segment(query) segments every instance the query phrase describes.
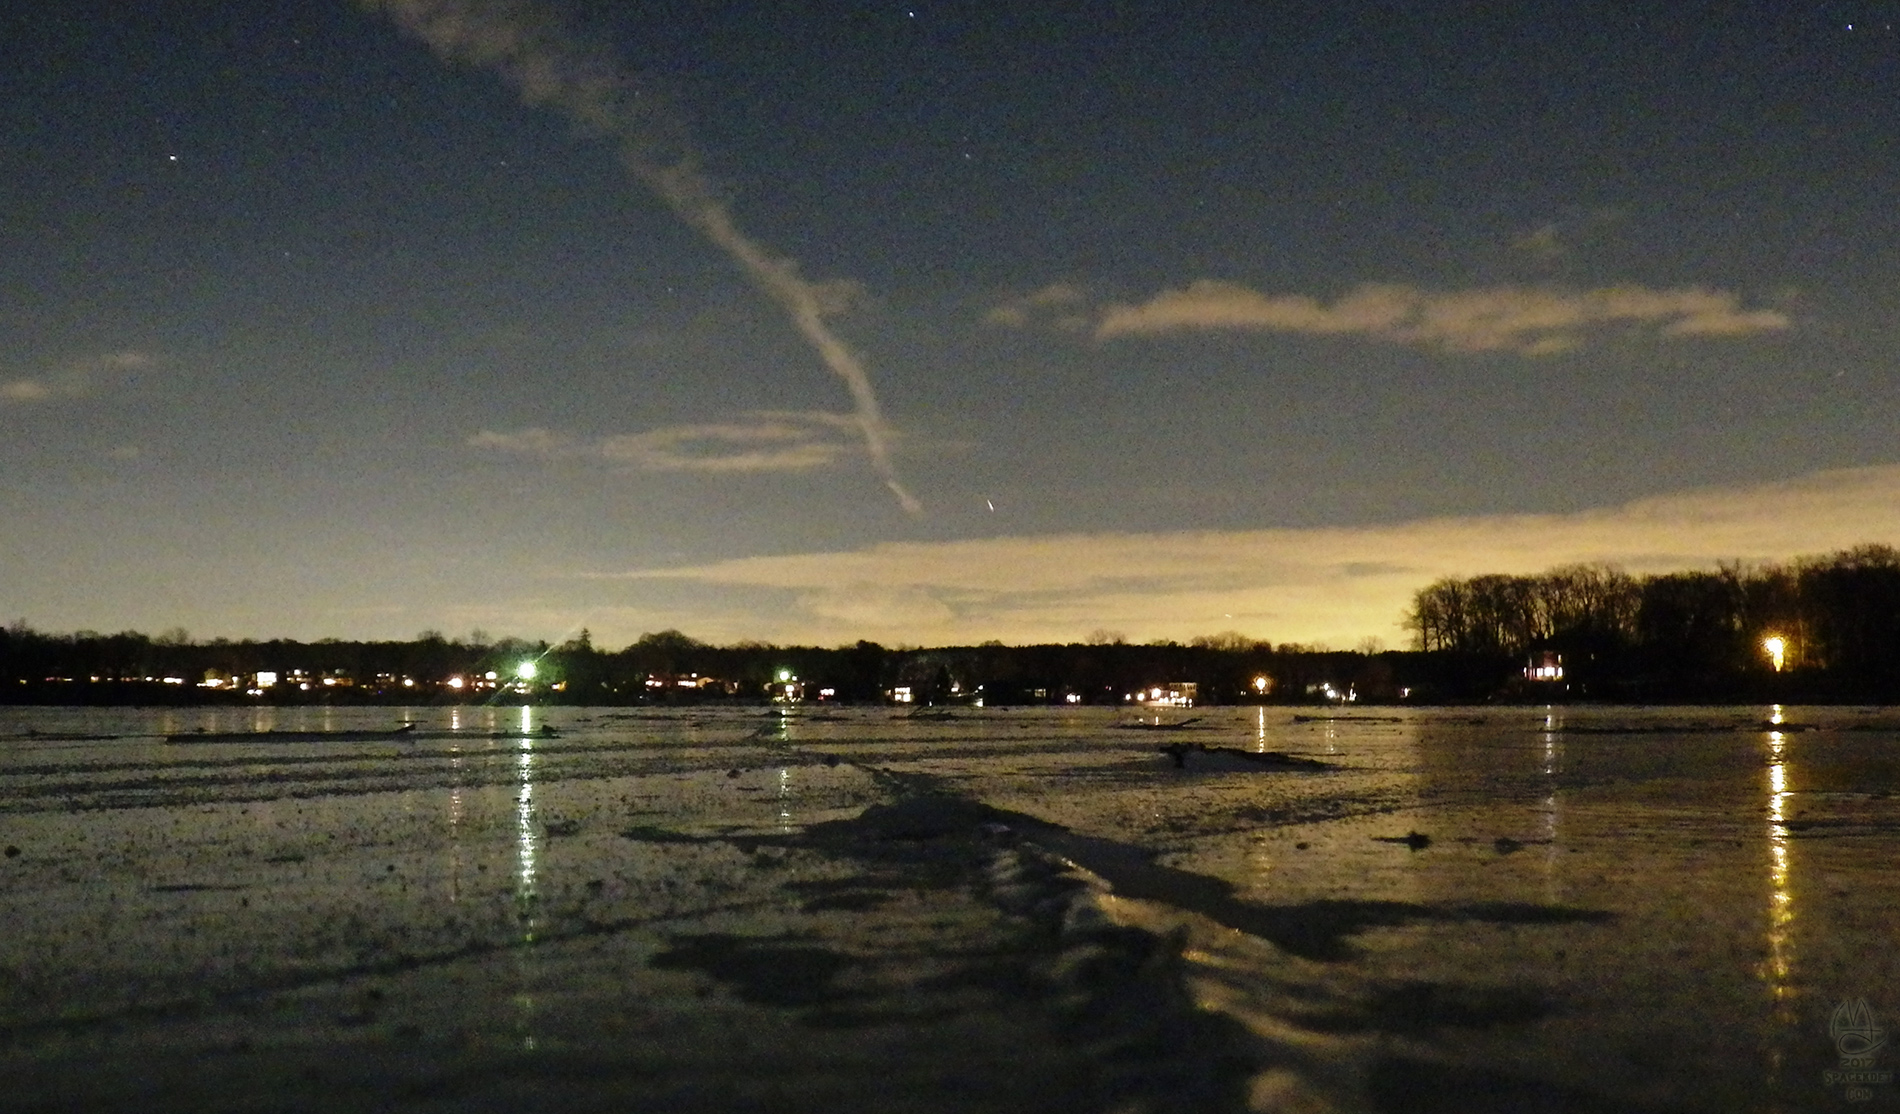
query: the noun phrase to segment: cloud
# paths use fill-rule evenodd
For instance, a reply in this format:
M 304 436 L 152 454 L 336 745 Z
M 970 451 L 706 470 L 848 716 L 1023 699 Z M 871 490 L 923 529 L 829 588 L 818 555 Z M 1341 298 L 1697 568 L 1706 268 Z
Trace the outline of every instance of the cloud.
M 1056 283 L 998 305 L 986 314 L 986 320 L 993 324 L 1017 328 L 1038 324 L 1074 332 L 1088 332 L 1094 323 L 1087 296 L 1080 288 L 1066 283 Z
M 691 594 L 696 638 L 834 644 L 861 638 L 912 644 L 1079 641 L 1098 628 L 1126 631 L 1132 640 L 1182 639 L 1232 628 L 1262 639 L 1351 646 L 1369 636 L 1404 645 L 1400 620 L 1415 591 L 1437 578 L 1490 572 L 1529 573 L 1575 562 L 1607 562 L 1640 573 L 1711 567 L 1722 560 L 1775 561 L 1872 542 L 1900 544 L 1900 464 L 1823 472 L 1776 484 L 1696 490 L 1573 514 L 1438 518 L 1384 526 L 1147 534 L 1076 534 L 925 543 L 892 543 L 851 551 L 744 558 L 696 566 L 634 570 L 613 577 Z
M 732 474 L 809 471 L 831 465 L 859 450 L 850 440 L 860 427 L 856 416 L 823 412 L 760 411 L 747 413 L 730 422 L 678 425 L 639 433 L 584 440 L 535 426 L 512 432 L 482 430 L 468 439 L 469 446 L 550 460 L 568 458 L 588 458 L 626 465 L 645 471 Z
M 56 388 L 41 380 L 23 379 L 0 384 L 0 400 L 11 402 L 35 402 L 48 400 L 57 396 Z
M 0 382 L 0 403 L 27 404 L 86 397 L 119 384 L 154 366 L 155 359 L 145 352 L 122 350 L 71 361 L 47 375 Z
M 615 141 L 622 164 L 681 220 L 721 251 L 778 307 L 824 365 L 845 384 L 853 403 L 852 420 L 867 458 L 906 512 L 919 515 L 923 507 L 902 483 L 889 454 L 892 435 L 863 360 L 827 320 L 863 298 L 862 288 L 851 282 L 822 282 L 804 277 L 796 261 L 773 252 L 745 232 L 702 169 L 684 119 L 652 81 L 617 65 L 605 47 L 573 39 L 552 12 L 528 0 L 357 0 L 365 8 L 382 13 L 430 46 L 442 59 L 489 68 L 514 86 L 526 103 L 556 107 L 585 128 Z M 714 465 L 686 465 L 711 470 Z
M 1577 348 L 1593 335 L 1615 328 L 1647 330 L 1666 337 L 1734 337 L 1785 330 L 1793 322 L 1778 310 L 1745 308 L 1737 294 L 1698 287 L 1659 289 L 1627 284 L 1586 290 L 1552 286 L 1505 286 L 1438 292 L 1404 284 L 1364 284 L 1329 302 L 1304 294 L 1266 294 L 1238 284 L 1212 279 L 1161 292 L 1139 304 L 1110 303 L 1092 310 L 1073 300 L 1057 301 L 1050 292 L 1068 292 L 1070 287 L 1052 287 L 992 310 L 988 320 L 1005 326 L 1044 324 L 1073 329 L 1073 320 L 1086 316 L 1097 339 L 1108 340 L 1183 332 L 1250 331 L 1360 337 L 1455 352 L 1512 352 L 1523 355 L 1547 355 Z
M 1517 239 L 1512 245 L 1513 249 L 1540 261 L 1551 261 L 1567 255 L 1570 250 L 1563 240 L 1562 231 L 1558 223 L 1552 222 L 1541 226 Z

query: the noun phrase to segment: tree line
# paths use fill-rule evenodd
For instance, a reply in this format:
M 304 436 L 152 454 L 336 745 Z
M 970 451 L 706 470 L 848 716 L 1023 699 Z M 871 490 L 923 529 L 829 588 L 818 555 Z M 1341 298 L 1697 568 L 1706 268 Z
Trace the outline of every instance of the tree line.
M 1493 574 L 1440 580 L 1418 591 L 1405 621 L 1420 651 L 1463 659 L 1467 672 L 1483 673 L 1546 651 L 1561 655 L 1568 684 L 1604 698 L 1718 698 L 1755 692 L 1771 681 L 1792 694 L 1814 699 L 1889 699 L 1900 695 L 1900 552 L 1888 545 L 1868 544 L 1830 554 L 1762 565 L 1723 564 L 1716 569 L 1635 576 L 1606 565 L 1569 565 L 1534 575 Z
M 492 700 L 582 704 L 762 702 L 772 698 L 777 683 L 789 682 L 805 702 L 880 703 L 897 697 L 916 705 L 1118 704 L 1153 686 L 1193 683 L 1198 704 L 1246 700 L 1325 698 L 1328 691 L 1370 699 L 1397 698 L 1399 675 L 1385 659 L 1406 656 L 1276 645 L 1230 633 L 1177 642 L 1131 644 L 1109 635 L 1084 643 L 1011 647 L 998 643 L 959 647 L 892 648 L 868 641 L 838 647 L 784 646 L 752 642 L 715 646 L 674 630 L 649 633 L 617 651 L 596 646 L 588 632 L 558 644 L 482 634 L 454 638 L 430 630 L 409 641 L 192 640 L 182 629 L 151 637 L 138 632 L 53 634 L 17 622 L 0 630 L 0 703 L 465 702 Z M 264 670 L 276 675 L 268 690 L 250 691 Z M 520 679 L 523 662 L 534 665 L 532 680 Z

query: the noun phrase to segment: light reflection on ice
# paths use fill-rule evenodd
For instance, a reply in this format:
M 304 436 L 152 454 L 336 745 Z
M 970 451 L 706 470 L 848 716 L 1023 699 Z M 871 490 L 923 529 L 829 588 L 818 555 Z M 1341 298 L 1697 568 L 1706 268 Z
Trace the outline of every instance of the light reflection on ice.
M 517 826 L 517 871 L 515 898 L 523 919 L 524 929 L 523 942 L 532 942 L 532 909 L 535 898 L 538 833 L 535 828 L 534 791 L 534 766 L 533 739 L 524 737 L 519 743 L 518 767 L 519 777 L 516 814 Z
M 514 999 L 517 1010 L 517 1023 L 523 1050 L 531 1052 L 536 1049 L 533 950 L 538 923 L 537 862 L 540 835 L 536 826 L 534 794 L 536 757 L 533 738 L 529 736 L 530 710 L 524 706 L 521 711 L 522 732 L 517 763 L 519 778 L 516 815 L 517 872 L 514 898 L 519 922 L 521 947 L 515 949 L 519 990 Z
M 1770 1021 L 1776 1031 L 1769 1047 L 1768 1080 L 1771 1087 L 1777 1084 L 1785 1056 L 1782 1037 L 1796 1024 L 1794 1006 L 1795 988 L 1792 976 L 1794 962 L 1793 929 L 1795 914 L 1791 884 L 1791 860 L 1787 821 L 1789 790 L 1787 754 L 1788 734 L 1772 729 L 1768 734 L 1768 754 L 1767 839 L 1770 857 L 1770 884 L 1767 939 L 1768 955 L 1760 971 L 1774 1005 Z M 1782 706 L 1775 705 L 1768 722 L 1777 726 L 1785 723 Z
M 465 815 L 464 780 L 466 760 L 460 743 L 451 743 L 450 748 L 450 786 L 448 806 L 448 838 L 449 868 L 447 884 L 447 896 L 450 903 L 459 903 L 461 895 L 462 858 L 461 827 Z
M 1543 739 L 1542 770 L 1545 792 L 1542 802 L 1542 830 L 1539 837 L 1545 842 L 1542 869 L 1544 879 L 1544 899 L 1552 904 L 1561 900 L 1562 888 L 1560 881 L 1560 800 L 1557 776 L 1562 756 L 1562 745 L 1559 734 L 1564 728 L 1564 717 L 1553 708 L 1547 710 Z

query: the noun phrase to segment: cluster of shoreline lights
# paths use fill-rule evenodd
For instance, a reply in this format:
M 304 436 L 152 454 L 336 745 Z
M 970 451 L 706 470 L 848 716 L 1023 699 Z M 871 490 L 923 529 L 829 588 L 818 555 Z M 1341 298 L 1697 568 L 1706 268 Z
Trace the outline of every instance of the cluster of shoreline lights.
M 240 691 L 256 696 L 280 684 L 293 685 L 303 692 L 318 688 L 356 687 L 359 682 L 346 674 L 323 673 L 313 679 L 306 670 L 291 670 L 287 675 L 265 669 L 247 677 L 209 673 L 196 687 Z M 533 660 L 518 662 L 509 678 L 493 670 L 470 676 L 454 675 L 439 683 L 450 691 L 503 691 L 530 693 L 540 670 Z M 1153 707 L 1193 707 L 1199 697 L 1197 682 L 1176 682 L 1144 688 L 1123 696 L 1124 702 Z M 807 685 L 788 669 L 780 669 L 766 689 L 773 703 L 800 704 L 808 698 Z M 1332 702 L 1354 703 L 1359 698 L 1351 685 L 1342 690 L 1327 682 L 1309 686 L 1308 691 Z M 377 674 L 370 683 L 414 689 L 419 685 L 413 677 Z M 920 699 L 913 686 L 897 686 L 886 693 L 894 703 L 907 704 Z M 1274 689 L 1272 678 L 1259 674 L 1249 685 L 1257 696 L 1264 697 Z M 1776 636 L 1765 643 L 1778 671 L 1782 668 L 1783 641 Z M 719 683 L 696 673 L 675 682 L 682 687 L 696 688 Z M 836 698 L 835 688 L 818 688 L 816 695 L 822 701 Z M 1083 698 L 1078 692 L 1064 693 L 1065 704 L 1080 704 Z M 666 682 L 650 676 L 646 681 L 647 687 L 664 687 Z M 166 676 L 163 683 L 185 685 L 183 677 Z M 960 684 L 950 684 L 949 696 L 962 696 Z M 556 692 L 565 689 L 565 681 L 547 686 Z M 1047 690 L 1037 689 L 1035 695 L 1046 698 Z M 982 707 L 980 691 L 973 703 Z
M 356 687 L 358 682 L 348 675 L 324 673 L 313 679 L 306 670 L 292 670 L 286 675 L 270 670 L 262 670 L 250 675 L 248 687 L 240 676 L 209 674 L 195 687 L 210 689 L 241 690 L 252 696 L 263 695 L 265 690 L 282 684 L 295 686 L 299 691 L 310 691 L 314 688 Z M 442 687 L 455 691 L 503 690 L 524 693 L 530 690 L 539 672 L 535 661 L 523 661 L 516 665 L 511 678 L 492 670 L 470 676 L 454 675 L 441 682 Z M 414 689 L 419 683 L 412 677 L 398 677 L 392 674 L 376 674 L 373 684 Z M 184 677 L 162 677 L 164 684 L 186 684 Z M 556 691 L 564 690 L 566 682 L 557 682 L 549 686 Z

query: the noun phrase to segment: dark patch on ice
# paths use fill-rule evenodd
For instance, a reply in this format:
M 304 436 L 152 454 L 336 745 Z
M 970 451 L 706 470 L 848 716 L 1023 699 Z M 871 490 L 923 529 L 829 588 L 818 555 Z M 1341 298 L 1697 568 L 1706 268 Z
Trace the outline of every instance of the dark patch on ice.
M 1539 733 L 1602 736 L 1637 735 L 1723 734 L 1752 733 L 1758 731 L 1773 731 L 1785 734 L 1803 732 L 1816 729 L 1815 725 L 1766 721 L 1752 723 L 1722 723 L 1700 722 L 1649 724 L 1584 724 L 1541 726 L 1536 729 Z
M 1160 935 L 1075 914 L 1088 904 L 1088 885 L 1071 866 L 1079 851 L 1098 864 L 1112 846 L 1133 861 L 1147 861 L 1148 851 L 1079 837 L 1032 816 L 939 792 L 910 792 L 891 803 L 872 806 L 855 818 L 812 825 L 802 837 L 807 848 L 852 858 L 869 873 L 856 883 L 908 888 L 930 885 L 977 889 L 1018 919 L 1019 931 L 999 937 L 993 954 L 964 956 L 954 969 L 924 981 L 931 993 L 986 992 L 1035 1001 L 1058 1017 L 1067 1039 L 1086 1049 L 1104 1073 L 1107 1090 L 1125 1101 L 1087 1107 L 1183 1111 L 1244 1109 L 1247 1083 L 1260 1066 L 1252 1036 L 1231 1018 L 1198 1009 L 1185 983 L 1182 933 Z M 813 1025 L 848 1028 L 876 1017 L 861 1000 L 846 1007 L 827 1006 L 807 1015 Z M 1225 893 L 1225 883 L 1204 879 L 1211 892 Z
M 243 885 L 231 884 L 189 883 L 180 883 L 176 884 L 159 884 L 148 887 L 151 893 L 221 892 L 237 891 L 247 888 Z
M 635 825 L 618 832 L 622 838 L 642 842 L 663 843 L 700 844 L 719 842 L 731 842 L 727 837 L 687 834 L 656 826 L 646 825 Z
M 1410 1114 L 1517 1114 L 1528 1110 L 1545 1114 L 1664 1114 L 1674 1108 L 1610 1099 L 1559 1084 L 1520 1078 L 1479 1068 L 1455 1066 L 1404 1057 L 1387 1057 L 1373 1063 L 1367 1077 L 1368 1092 L 1377 1111 Z
M 1476 921 L 1507 924 L 1605 924 L 1616 920 L 1616 915 L 1608 911 L 1584 909 L 1578 907 L 1521 902 L 1479 902 L 1454 904 L 1433 908 L 1442 909 L 1447 915 L 1435 919 Z
M 1528 1024 L 1553 1014 L 1554 1005 L 1544 990 L 1524 987 L 1466 985 L 1420 981 L 1409 981 L 1377 988 L 1367 1003 L 1367 1015 L 1379 1029 L 1389 1032 L 1413 1032 L 1445 1027 L 1481 1029 L 1505 1025 Z
M 1402 844 L 1414 852 L 1422 850 L 1430 846 L 1432 842 L 1431 837 L 1427 834 L 1413 830 L 1402 836 L 1377 836 L 1371 837 L 1374 841 Z
M 871 1007 L 830 1007 L 815 1009 L 802 1019 L 805 1024 L 814 1028 L 842 1030 L 879 1028 L 937 1023 L 954 1020 L 967 1012 L 960 1004 L 915 1008 L 875 1006 Z
M 1329 899 L 1289 905 L 1260 905 L 1235 898 L 1233 885 L 1221 879 L 1155 864 L 1145 851 L 1125 845 L 1052 831 L 1037 837 L 1108 882 L 1122 896 L 1168 904 L 1197 913 L 1226 926 L 1265 939 L 1281 949 L 1306 958 L 1325 961 L 1345 960 L 1354 954 L 1347 939 L 1370 929 L 1418 923 L 1475 921 L 1516 924 L 1606 923 L 1615 917 L 1609 912 L 1563 906 L 1502 902 L 1455 904 L 1429 904 L 1395 901 Z
M 1234 885 L 1220 878 L 1156 864 L 1153 852 L 1134 845 L 1079 834 L 1030 816 L 947 795 L 925 794 L 871 807 L 857 818 L 814 825 L 805 834 L 819 846 L 873 858 L 906 848 L 910 868 L 927 867 L 934 857 L 942 867 L 955 845 L 996 847 L 1020 840 L 1030 841 L 1067 858 L 1108 883 L 1118 895 L 1170 905 L 1261 938 L 1290 953 L 1315 960 L 1340 961 L 1354 955 L 1348 939 L 1370 929 L 1426 922 L 1480 922 L 1514 924 L 1598 924 L 1615 919 L 1610 912 L 1565 906 L 1504 902 L 1441 904 L 1364 900 L 1324 900 L 1288 905 L 1257 904 L 1236 898 Z
M 818 896 L 805 901 L 801 906 L 802 912 L 840 911 L 858 912 L 880 907 L 891 902 L 893 895 L 888 891 L 854 886 L 847 888 L 840 888 L 838 892 Z
M 833 950 L 779 938 L 752 938 L 720 933 L 671 937 L 673 947 L 650 958 L 649 965 L 658 969 L 697 969 L 732 989 L 739 998 L 750 1003 L 786 1008 L 812 1007 L 849 996 L 831 985 L 837 974 L 851 964 L 849 958 Z
M 1415 1037 L 1441 1029 L 1486 1029 L 1537 1022 L 1557 1012 L 1556 1003 L 1545 989 L 1530 986 L 1480 985 L 1410 980 L 1374 985 L 1350 1002 L 1341 1002 L 1332 1009 L 1297 1018 L 1302 1028 L 1325 1033 L 1382 1033 Z
M 1032 817 L 995 808 L 966 798 L 937 794 L 912 796 L 890 804 L 871 805 L 855 818 L 819 823 L 806 828 L 806 835 L 822 843 L 875 841 L 880 842 L 901 841 L 918 842 L 949 839 L 975 839 L 986 831 L 986 825 L 1013 820 L 1033 828 L 1053 827 Z
M 1835 836 L 1893 835 L 1900 832 L 1900 821 L 1889 821 L 1847 818 L 1816 819 L 1790 819 L 1780 825 L 1791 836 L 1807 838 L 1825 838 Z
M 1210 747 L 1203 744 L 1175 743 L 1158 749 L 1171 758 L 1175 769 L 1210 772 L 1309 772 L 1335 769 L 1332 764 L 1320 760 L 1278 751 L 1252 751 L 1231 747 Z

